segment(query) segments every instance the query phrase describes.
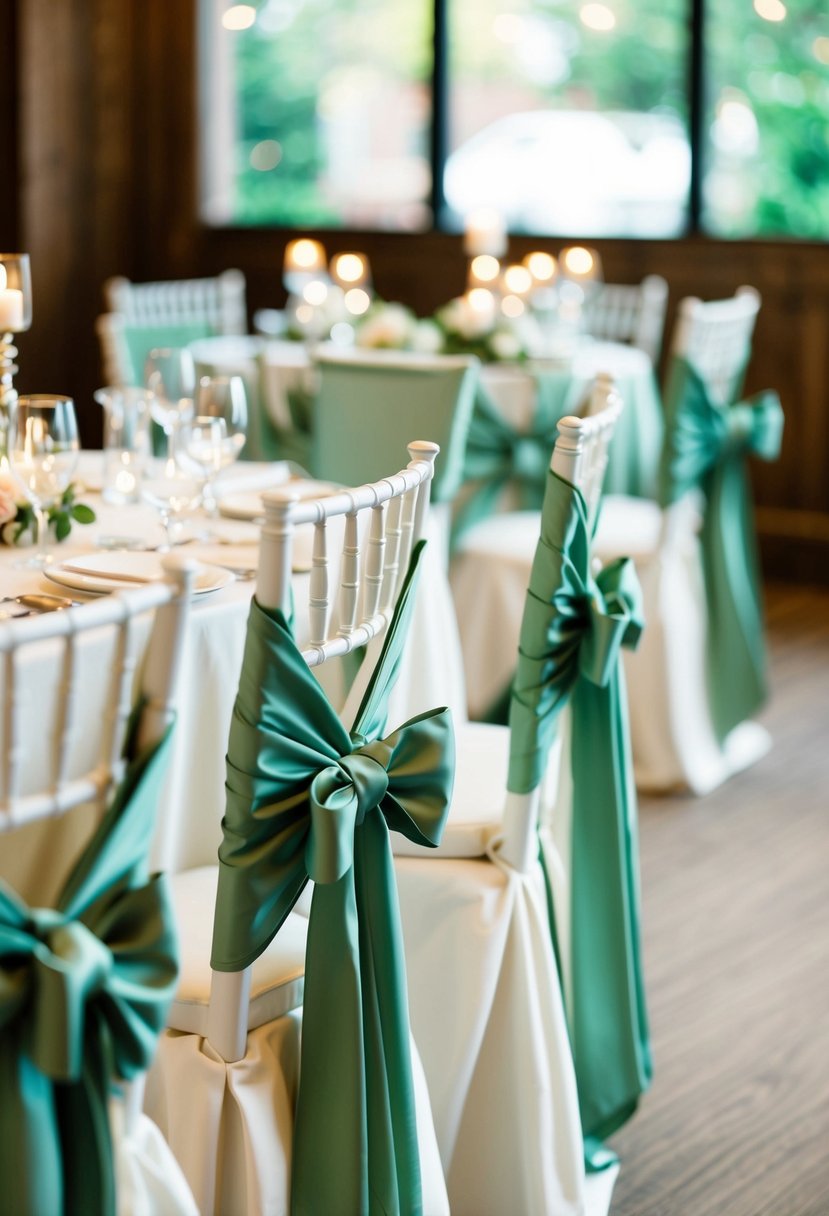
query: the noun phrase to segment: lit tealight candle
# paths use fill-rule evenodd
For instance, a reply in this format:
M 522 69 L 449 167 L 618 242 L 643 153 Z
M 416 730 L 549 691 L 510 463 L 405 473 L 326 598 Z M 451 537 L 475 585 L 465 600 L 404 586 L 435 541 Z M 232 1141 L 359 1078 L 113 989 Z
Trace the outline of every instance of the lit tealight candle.
M 332 279 L 345 289 L 355 288 L 365 285 L 369 280 L 369 269 L 367 259 L 359 253 L 349 252 L 335 255 L 332 259 L 330 268 Z
M 288 291 L 299 294 L 309 280 L 326 276 L 326 257 L 324 248 L 320 242 L 306 238 L 301 238 L 288 243 L 285 249 L 283 271 L 283 280 Z
M 529 293 L 533 286 L 533 276 L 531 272 L 526 266 L 516 264 L 508 266 L 504 272 L 504 287 L 508 293 L 517 296 L 523 296 Z
M 0 332 L 20 332 L 24 327 L 24 307 L 23 292 L 19 289 L 7 287 L 8 277 L 5 266 L 0 262 Z
M 464 240 L 464 252 L 471 257 L 484 254 L 500 257 L 507 251 L 507 234 L 503 216 L 495 210 L 484 209 L 470 213 L 466 222 Z
M 472 288 L 494 284 L 500 275 L 500 263 L 496 257 L 488 254 L 481 254 L 474 257 L 469 265 L 468 286 Z
M 535 251 L 526 255 L 523 260 L 523 264 L 529 271 L 535 281 L 540 284 L 549 284 L 555 279 L 557 272 L 557 266 L 556 259 L 551 255 L 543 251 Z
M 560 255 L 562 268 L 567 277 L 580 282 L 592 281 L 600 277 L 600 264 L 598 254 L 594 251 L 582 246 L 573 246 L 562 250 Z

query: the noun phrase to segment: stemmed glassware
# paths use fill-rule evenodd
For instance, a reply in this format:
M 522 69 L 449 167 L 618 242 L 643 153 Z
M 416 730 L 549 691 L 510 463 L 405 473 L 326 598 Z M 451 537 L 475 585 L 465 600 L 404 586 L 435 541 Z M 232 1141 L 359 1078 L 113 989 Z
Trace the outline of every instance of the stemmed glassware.
M 195 364 L 191 351 L 181 348 L 154 348 L 149 353 L 145 362 L 144 372 L 145 386 L 153 395 L 151 406 L 152 417 L 161 426 L 166 438 L 166 453 L 168 460 L 173 458 L 173 437 L 177 423 L 192 414 L 195 385 Z
M 52 559 L 46 548 L 48 541 L 48 509 L 59 501 L 70 483 L 76 467 L 80 448 L 74 403 L 71 398 L 47 394 L 35 394 L 18 398 L 13 408 L 9 449 L 10 467 L 32 505 L 37 527 L 37 554 L 17 564 L 38 568 L 48 565 Z
M 194 414 L 181 423 L 180 461 L 198 468 L 202 478 L 202 493 L 205 507 L 210 514 L 216 512 L 215 478 L 238 458 L 246 440 L 247 418 L 247 403 L 244 382 L 241 376 L 202 377 L 196 393 Z
M 163 549 L 170 549 L 173 545 L 173 518 L 198 506 L 202 496 L 202 488 L 200 479 L 181 465 L 176 457 L 181 438 L 180 434 L 181 424 L 177 424 L 171 431 L 168 457 L 149 460 L 144 467 L 141 480 L 141 497 L 158 511 L 165 536 Z

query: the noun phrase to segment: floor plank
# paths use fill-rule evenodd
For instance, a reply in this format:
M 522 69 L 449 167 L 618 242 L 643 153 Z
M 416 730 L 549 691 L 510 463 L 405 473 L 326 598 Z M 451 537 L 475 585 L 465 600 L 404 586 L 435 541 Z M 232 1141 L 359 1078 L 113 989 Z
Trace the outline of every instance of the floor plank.
M 774 735 L 774 749 L 761 763 L 705 798 L 642 799 L 640 807 L 645 956 L 656 1078 L 634 1119 L 612 1141 L 623 1160 L 611 1216 L 826 1216 L 829 1211 L 829 716 L 829 591 L 772 587 L 766 600 L 774 692 L 762 719 Z

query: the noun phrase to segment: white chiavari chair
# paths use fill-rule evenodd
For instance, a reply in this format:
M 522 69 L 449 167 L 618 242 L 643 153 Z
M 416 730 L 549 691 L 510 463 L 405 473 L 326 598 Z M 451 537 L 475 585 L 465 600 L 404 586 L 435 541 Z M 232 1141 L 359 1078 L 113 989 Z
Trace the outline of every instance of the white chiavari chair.
M 585 304 L 584 323 L 586 333 L 595 338 L 628 343 L 644 351 L 656 367 L 661 352 L 668 297 L 668 283 L 660 275 L 648 275 L 637 285 L 605 284 L 598 285 Z
M 219 867 L 210 865 L 175 876 L 174 896 L 183 947 L 181 979 L 150 1084 L 148 1108 L 164 1129 L 198 1201 L 201 1213 L 287 1214 L 290 1205 L 292 1136 L 297 1095 L 306 944 L 309 930 L 310 883 L 265 950 L 250 965 L 231 971 L 209 969 L 213 914 L 219 883 Z M 266 493 L 255 604 L 307 621 L 307 638 L 299 641 L 303 663 L 313 669 L 383 639 L 403 587 L 413 548 L 425 530 L 437 444 L 421 441 L 409 444 L 409 467 L 372 484 L 336 491 L 325 498 L 301 501 L 289 490 Z M 415 1055 L 414 1066 L 425 1211 L 444 1212 L 445 1191 L 424 1084 Z M 292 550 L 296 528 L 314 526 L 313 559 L 306 609 L 292 602 Z
M 405 938 L 413 1029 L 423 1060 L 452 1210 L 462 1216 L 498 1216 L 505 1211 L 570 1213 L 607 1211 L 614 1171 L 585 1182 L 578 1103 L 539 858 L 538 827 L 556 796 L 558 745 L 553 746 L 545 779 L 525 794 L 507 789 L 510 731 L 501 726 L 467 722 L 456 730 L 457 761 L 455 789 L 443 840 L 435 855 L 419 858 L 403 839 L 394 843 Z M 598 508 L 602 474 L 621 403 L 603 380 L 594 388 L 592 417 L 562 419 L 551 465 L 554 473 L 582 489 L 591 517 Z M 484 645 L 478 660 L 487 663 L 489 647 Z M 534 513 L 536 546 L 541 514 Z M 514 655 L 518 640 L 517 625 L 511 640 Z
M 706 674 L 706 634 L 718 624 L 708 618 L 699 536 L 702 505 L 699 493 L 693 490 L 669 506 L 614 495 L 607 497 L 595 543 L 597 555 L 604 561 L 624 551 L 634 557 L 643 589 L 648 626 L 639 651 L 626 656 L 630 694 L 631 729 L 637 785 L 648 790 L 688 789 L 699 794 L 709 792 L 729 776 L 759 760 L 772 743 L 766 730 L 754 721 L 743 722 L 722 742 L 717 739 L 712 722 Z M 761 299 L 754 287 L 740 287 L 732 298 L 706 302 L 690 297 L 681 302 L 672 339 L 666 405 L 671 410 L 671 376 L 681 360 L 695 368 L 713 402 L 726 408 L 742 387 Z
M 0 621 L 0 683 L 3 695 L 0 764 L 0 920 L 8 932 L 9 891 L 28 914 L 25 932 L 37 940 L 32 953 L 44 977 L 40 986 L 34 982 L 20 1012 L 33 1024 L 51 1016 L 57 1057 L 63 1037 L 81 1036 L 83 1059 L 118 1042 L 125 1023 L 141 1021 L 140 1003 L 152 1004 L 143 981 L 164 986 L 159 1030 L 175 976 L 175 957 L 138 958 L 131 974 L 129 925 L 119 941 L 117 908 L 157 883 L 146 874 L 158 789 L 151 771 L 161 772 L 163 754 L 147 759 L 174 724 L 177 680 L 196 565 L 166 560 L 166 580 L 59 611 Z M 121 1092 L 108 1103 L 117 1212 L 196 1214 L 194 1201 L 160 1132 L 140 1110 L 144 1075 L 136 1071 L 136 1043 L 129 1042 L 126 1069 L 116 1046 L 113 1077 L 101 1077 L 101 1094 L 94 1085 L 87 1101 L 105 1113 L 112 1085 Z M 62 1026 L 54 980 L 85 993 L 81 1010 L 68 1002 Z M 100 1195 L 88 1159 L 80 1183 L 81 1203 L 97 1209 Z M 19 1210 L 61 1210 L 54 1193 L 32 1192 Z M 62 1128 L 59 1134 L 75 1153 L 92 1132 L 81 1117 L 82 1128 Z M 40 1161 L 45 1179 L 55 1167 L 51 1145 L 41 1142 L 28 1164 Z M 45 1082 L 57 1080 L 64 1095 L 80 1085 L 79 1075 L 47 1072 Z M 94 984 L 87 973 L 93 936 L 99 964 L 108 959 Z M 27 1117 L 36 1119 L 39 1102 L 30 1090 Z M 26 1172 L 23 1159 L 12 1166 L 16 1176 Z M 5 1023 L 4 1034 L 15 1038 L 14 1023 Z M 140 920 L 133 921 L 131 932 L 145 932 Z M 38 1075 L 38 1063 L 28 1062 L 29 1073 Z M 126 959 L 124 974 L 119 977 L 119 956 Z M 52 993 L 49 1011 L 38 1007 Z M 110 907 L 102 920 L 98 909 Z M 54 972 L 52 988 L 45 978 Z

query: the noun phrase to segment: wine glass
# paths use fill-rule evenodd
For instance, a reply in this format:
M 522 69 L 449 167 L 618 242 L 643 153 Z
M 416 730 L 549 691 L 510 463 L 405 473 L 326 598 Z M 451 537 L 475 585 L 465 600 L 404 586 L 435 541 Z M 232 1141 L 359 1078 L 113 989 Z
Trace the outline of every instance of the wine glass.
M 199 479 L 180 465 L 175 456 L 177 437 L 174 429 L 172 437 L 172 455 L 151 460 L 144 467 L 141 480 L 141 494 L 143 499 L 158 511 L 165 538 L 159 551 L 167 551 L 173 547 L 173 521 L 175 517 L 198 506 L 201 499 L 201 484 Z
M 244 381 L 240 375 L 201 377 L 196 395 L 194 415 L 182 423 L 180 460 L 198 468 L 202 474 L 204 504 L 209 513 L 215 514 L 217 507 L 213 480 L 238 458 L 246 440 L 247 416 L 247 402 Z
M 195 363 L 190 351 L 183 348 L 152 348 L 146 359 L 144 369 L 145 386 L 154 395 L 150 406 L 153 419 L 161 426 L 166 438 L 166 457 L 173 460 L 173 441 L 174 429 L 178 421 L 192 413 L 195 384 Z
M 46 550 L 48 539 L 48 509 L 59 502 L 71 481 L 79 456 L 78 431 L 73 399 L 48 393 L 18 397 L 13 412 L 9 450 L 11 468 L 31 504 L 37 527 L 37 554 L 17 564 L 41 569 L 51 562 L 52 557 Z

